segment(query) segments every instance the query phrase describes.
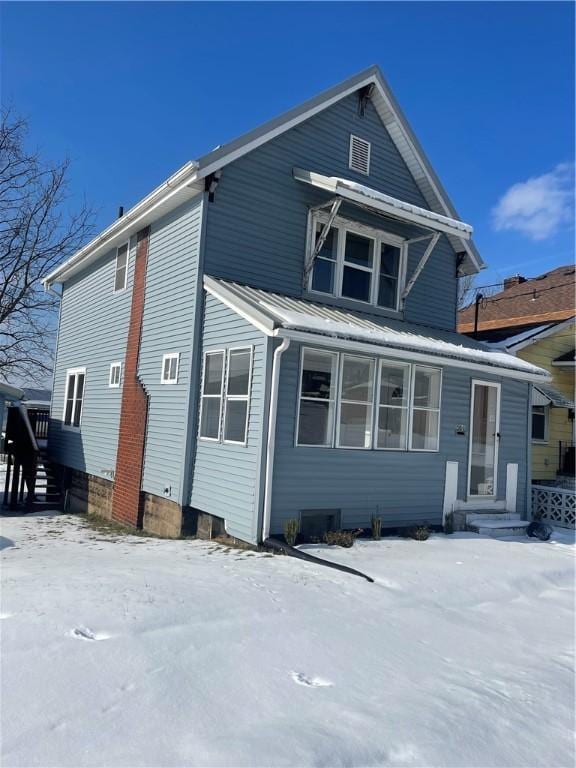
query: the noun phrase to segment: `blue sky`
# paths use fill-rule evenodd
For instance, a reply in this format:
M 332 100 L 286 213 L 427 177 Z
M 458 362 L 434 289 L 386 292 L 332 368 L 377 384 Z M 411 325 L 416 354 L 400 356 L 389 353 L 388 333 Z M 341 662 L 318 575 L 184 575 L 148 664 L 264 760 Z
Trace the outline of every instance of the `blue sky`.
M 72 193 L 80 199 L 84 195 L 97 208 L 99 228 L 114 220 L 119 205 L 130 206 L 184 163 L 375 62 L 381 67 L 462 217 L 474 225 L 476 242 L 489 268 L 478 280 L 482 285 L 516 271 L 530 276 L 573 259 L 572 199 L 574 123 L 574 5 L 554 2 L 350 3 L 4 3 L 2 7 L 2 98 L 30 119 L 31 138 L 48 158 L 72 157 Z

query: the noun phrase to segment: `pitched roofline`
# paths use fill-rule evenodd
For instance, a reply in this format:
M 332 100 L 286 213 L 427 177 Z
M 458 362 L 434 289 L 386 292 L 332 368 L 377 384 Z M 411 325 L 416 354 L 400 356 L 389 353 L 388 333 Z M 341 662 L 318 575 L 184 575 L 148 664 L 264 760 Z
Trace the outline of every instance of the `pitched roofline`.
M 502 318 L 484 321 L 479 322 L 477 330 L 480 332 L 490 330 L 496 330 L 537 323 L 549 323 L 562 320 L 571 319 L 573 315 L 573 309 L 565 309 L 556 311 L 533 315 L 525 315 L 509 318 Z M 463 322 L 458 322 L 458 332 L 466 334 L 475 330 L 473 321 Z M 571 316 L 568 319 L 567 315 Z
M 573 316 L 566 320 L 545 327 L 540 329 L 534 329 L 534 334 L 515 342 L 514 340 L 519 334 L 499 342 L 498 346 L 504 347 L 509 351 L 513 351 L 514 353 L 543 339 L 567 328 L 574 323 L 576 318 Z
M 374 65 L 338 84 L 194 161 L 190 161 L 93 240 L 48 275 L 43 282 L 46 288 L 55 282 L 62 282 L 82 264 L 82 267 L 104 252 L 105 248 L 113 246 L 116 237 L 134 233 L 137 226 L 148 220 L 161 205 L 163 213 L 174 207 L 182 201 L 174 199 L 172 187 L 181 179 L 185 179 L 184 185 L 191 186 L 223 167 L 365 86 L 374 85 L 373 103 L 398 150 L 409 168 L 417 164 L 422 176 L 415 179 L 431 209 L 440 208 L 438 212 L 455 219 L 459 217 L 452 203 L 387 83 L 378 66 Z M 459 241 L 468 257 L 472 273 L 481 270 L 485 266 L 474 244 L 470 241 Z M 435 197 L 434 201 L 428 200 L 426 185 L 430 187 Z

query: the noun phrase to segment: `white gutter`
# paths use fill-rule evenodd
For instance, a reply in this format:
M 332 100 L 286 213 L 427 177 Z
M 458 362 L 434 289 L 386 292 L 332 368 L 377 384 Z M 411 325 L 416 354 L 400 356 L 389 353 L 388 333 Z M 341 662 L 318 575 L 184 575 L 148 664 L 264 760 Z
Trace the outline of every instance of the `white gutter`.
M 284 336 L 281 345 L 274 351 L 271 381 L 270 403 L 268 425 L 265 478 L 264 499 L 262 526 L 262 542 L 269 538 L 270 529 L 273 479 L 277 411 L 280 367 L 282 354 L 288 349 L 291 342 L 290 338 Z
M 150 215 L 161 205 L 166 203 L 174 196 L 197 180 L 198 163 L 194 161 L 189 161 L 180 169 L 106 229 L 99 235 L 53 271 L 42 281 L 46 289 L 53 283 L 62 279 L 68 271 L 77 266 L 90 256 L 95 257 L 112 238 L 121 236 L 130 228 L 135 226 L 145 217 Z

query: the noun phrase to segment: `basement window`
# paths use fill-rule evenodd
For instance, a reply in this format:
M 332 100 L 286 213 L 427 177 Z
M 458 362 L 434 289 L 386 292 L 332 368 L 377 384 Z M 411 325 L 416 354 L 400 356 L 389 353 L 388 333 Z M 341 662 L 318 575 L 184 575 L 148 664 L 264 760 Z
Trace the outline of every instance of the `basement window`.
M 116 293 L 125 290 L 127 285 L 128 260 L 129 252 L 129 243 L 125 243 L 117 249 L 116 258 L 114 292 Z
M 357 136 L 350 134 L 349 157 L 349 168 L 357 172 L 365 175 L 369 175 L 370 167 L 370 162 L 371 146 L 370 142 Z
M 163 356 L 162 363 L 162 367 L 161 384 L 176 384 L 178 380 L 179 358 L 179 353 L 168 353 Z
M 122 365 L 119 361 L 110 365 L 109 378 L 109 387 L 114 388 L 119 388 L 121 381 L 121 373 Z
M 66 388 L 63 421 L 64 427 L 68 429 L 79 429 L 81 424 L 86 372 L 86 368 L 77 368 L 67 370 Z

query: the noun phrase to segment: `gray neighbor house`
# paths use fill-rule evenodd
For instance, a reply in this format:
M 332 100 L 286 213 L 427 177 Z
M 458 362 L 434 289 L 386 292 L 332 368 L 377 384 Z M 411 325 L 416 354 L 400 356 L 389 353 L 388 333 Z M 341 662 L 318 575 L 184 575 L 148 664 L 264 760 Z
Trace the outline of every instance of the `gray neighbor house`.
M 196 525 L 204 535 L 222 532 L 254 545 L 282 532 L 286 520 L 298 519 L 304 532 L 369 526 L 373 515 L 381 516 L 384 529 L 415 524 L 442 525 L 448 515 L 475 513 L 503 525 L 526 518 L 530 480 L 530 409 L 532 384 L 548 380 L 545 371 L 456 333 L 457 276 L 477 273 L 484 265 L 471 239 L 472 228 L 459 217 L 377 66 L 372 67 L 182 168 L 47 277 L 46 288 L 62 293 L 49 437 L 50 460 L 63 469 L 67 510 L 90 510 L 161 535 L 176 536 Z

